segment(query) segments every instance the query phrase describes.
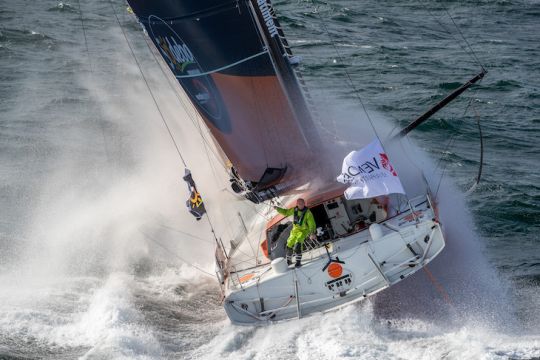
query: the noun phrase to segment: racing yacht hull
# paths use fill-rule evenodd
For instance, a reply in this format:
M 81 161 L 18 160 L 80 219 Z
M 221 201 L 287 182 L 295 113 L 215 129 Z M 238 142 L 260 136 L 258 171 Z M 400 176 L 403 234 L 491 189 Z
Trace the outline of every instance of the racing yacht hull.
M 377 224 L 372 224 L 368 229 L 334 241 L 329 245 L 314 249 L 305 253 L 303 266 L 297 268 L 287 265 L 283 258 L 276 259 L 270 264 L 228 275 L 226 286 L 225 309 L 232 322 L 238 324 L 250 324 L 265 323 L 302 317 L 319 312 L 331 310 L 366 298 L 386 289 L 412 275 L 432 260 L 443 250 L 445 243 L 441 226 L 436 219 L 436 215 L 428 199 L 409 211 Z

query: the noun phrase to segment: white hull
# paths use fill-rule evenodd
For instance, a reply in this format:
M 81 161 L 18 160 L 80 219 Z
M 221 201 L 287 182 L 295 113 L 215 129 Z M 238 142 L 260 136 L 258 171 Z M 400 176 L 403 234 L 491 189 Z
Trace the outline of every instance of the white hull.
M 330 253 L 332 260 L 340 259 L 344 264 L 333 262 L 327 269 L 329 258 L 324 247 L 316 249 L 304 254 L 303 266 L 299 268 L 289 267 L 285 269 L 280 269 L 269 264 L 239 273 L 230 274 L 227 280 L 224 307 L 231 321 L 238 324 L 255 324 L 302 317 L 317 312 L 324 311 L 367 298 L 397 283 L 421 269 L 441 252 L 445 245 L 442 231 L 428 200 L 415 207 L 415 216 L 409 211 L 379 224 L 374 224 L 369 229 L 335 241 L 331 244 Z

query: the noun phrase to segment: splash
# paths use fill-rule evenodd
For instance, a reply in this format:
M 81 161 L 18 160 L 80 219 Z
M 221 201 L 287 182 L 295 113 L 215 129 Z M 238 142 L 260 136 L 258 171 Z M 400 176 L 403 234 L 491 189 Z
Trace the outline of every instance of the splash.
M 504 325 L 511 329 L 513 314 L 511 303 L 507 297 L 509 290 L 508 285 L 488 262 L 483 253 L 484 247 L 483 239 L 476 233 L 472 216 L 467 205 L 465 195 L 456 188 L 451 178 L 447 176 L 441 179 L 441 172 L 425 152 L 408 139 L 394 140 L 393 136 L 399 129 L 382 115 L 374 111 L 369 111 L 369 118 L 360 110 L 347 110 L 350 104 L 341 103 L 335 99 L 323 108 L 327 109 L 323 116 L 336 124 L 335 130 L 330 133 L 323 129 L 329 138 L 337 138 L 339 146 L 333 140 L 330 150 L 338 165 L 346 153 L 364 146 L 377 136 L 381 139 L 390 158 L 395 167 L 408 194 L 413 196 L 423 194 L 430 188 L 435 197 L 446 241 L 446 248 L 428 267 L 429 273 L 422 271 L 385 291 L 375 297 L 373 309 L 378 318 L 412 318 L 443 323 L 452 322 L 458 326 L 473 319 L 489 326 Z

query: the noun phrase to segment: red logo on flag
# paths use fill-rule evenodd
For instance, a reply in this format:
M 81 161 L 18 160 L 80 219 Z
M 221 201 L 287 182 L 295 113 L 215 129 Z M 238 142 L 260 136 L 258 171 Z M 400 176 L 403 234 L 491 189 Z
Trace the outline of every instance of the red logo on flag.
M 394 176 L 398 176 L 397 173 L 392 166 L 389 161 L 388 156 L 384 153 L 380 153 L 381 162 L 384 169 L 388 170 Z

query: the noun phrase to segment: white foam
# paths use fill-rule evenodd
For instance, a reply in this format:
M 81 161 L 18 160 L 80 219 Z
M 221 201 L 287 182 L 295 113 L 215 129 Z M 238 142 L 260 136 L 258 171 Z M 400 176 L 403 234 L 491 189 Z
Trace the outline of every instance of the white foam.
M 143 316 L 134 304 L 131 291 L 133 284 L 132 278 L 124 274 L 112 274 L 103 282 L 97 279 L 83 279 L 44 284 L 39 288 L 35 286 L 21 287 L 19 291 L 2 286 L 4 293 L 0 319 L 0 332 L 9 333 L 23 339 L 32 339 L 53 349 L 64 347 L 80 347 L 89 349 L 82 358 L 96 356 L 110 356 L 131 358 L 144 357 L 160 357 L 162 350 L 160 344 L 154 337 L 151 329 L 146 327 Z
M 299 320 L 295 320 L 263 327 L 239 327 L 232 325 L 224 325 L 220 332 L 207 344 L 196 350 L 193 355 L 196 359 L 284 359 L 297 358 L 302 360 L 327 359 L 475 359 L 528 359 L 540 356 L 540 337 L 533 335 L 506 335 L 488 328 L 474 320 L 455 328 L 439 327 L 432 322 L 415 319 L 380 320 L 375 316 L 372 305 L 368 302 L 343 308 L 342 310 Z

